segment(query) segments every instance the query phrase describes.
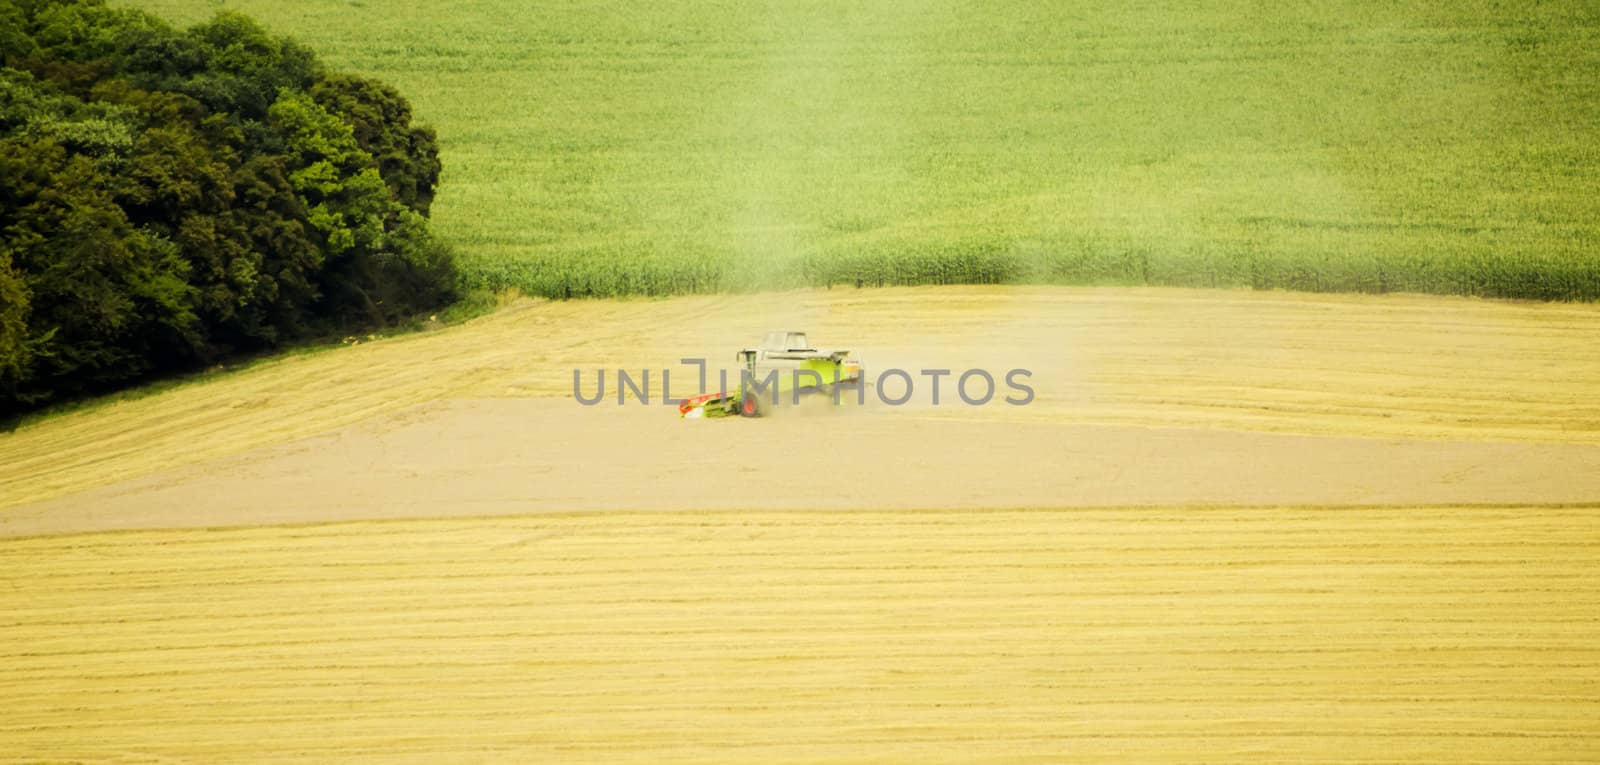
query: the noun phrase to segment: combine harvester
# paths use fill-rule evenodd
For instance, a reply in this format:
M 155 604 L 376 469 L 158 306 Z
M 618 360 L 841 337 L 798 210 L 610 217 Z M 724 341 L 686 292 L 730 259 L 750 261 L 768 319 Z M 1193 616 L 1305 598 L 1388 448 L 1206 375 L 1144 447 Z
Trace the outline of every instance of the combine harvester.
M 858 360 L 850 359 L 848 350 L 819 350 L 811 347 L 804 332 L 776 331 L 767 333 L 760 346 L 741 350 L 735 355 L 740 371 L 739 384 L 732 390 L 706 394 L 686 399 L 678 407 L 682 418 L 709 418 L 731 416 L 760 417 L 787 395 L 796 404 L 802 395 L 825 394 L 839 403 L 836 394 L 841 387 L 858 387 L 862 385 L 862 366 Z

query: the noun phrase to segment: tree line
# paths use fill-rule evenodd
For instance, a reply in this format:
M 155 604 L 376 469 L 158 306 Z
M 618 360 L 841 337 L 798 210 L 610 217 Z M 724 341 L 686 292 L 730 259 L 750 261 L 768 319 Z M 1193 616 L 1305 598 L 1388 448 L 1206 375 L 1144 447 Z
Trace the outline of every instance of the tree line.
M 426 220 L 441 169 L 434 132 L 413 122 L 409 102 L 386 84 L 326 70 L 307 47 L 267 33 L 247 17 L 231 12 L 182 31 L 142 11 L 107 7 L 102 0 L 0 0 L 0 406 L 0 417 L 309 337 L 388 325 L 452 300 L 457 279 L 450 250 L 431 235 Z

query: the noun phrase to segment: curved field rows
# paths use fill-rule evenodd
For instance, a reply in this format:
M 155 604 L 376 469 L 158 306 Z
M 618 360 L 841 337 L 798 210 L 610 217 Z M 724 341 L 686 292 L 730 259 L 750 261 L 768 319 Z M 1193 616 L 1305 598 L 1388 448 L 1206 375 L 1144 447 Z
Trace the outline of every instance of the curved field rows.
M 0 541 L 0 759 L 11 761 L 757 762 L 1366 761 L 1591 761 L 1600 756 L 1600 533 L 1592 507 L 1445 507 L 1413 509 L 1168 509 L 954 512 L 587 514 L 84 535 Z
M 853 348 L 873 368 L 1031 369 L 1038 400 L 1026 407 L 920 409 L 914 416 L 1072 424 L 1174 426 L 1394 438 L 1600 443 L 1600 306 L 1508 303 L 1402 296 L 1316 296 L 1217 291 L 988 287 L 932 287 L 622 301 L 526 302 L 464 325 L 318 353 L 284 357 L 198 384 L 53 418 L 0 437 L 0 509 L 325 432 L 441 399 L 468 397 L 570 397 L 572 370 L 670 368 L 687 356 L 723 361 L 771 327 L 804 328 L 822 345 Z M 507 428 L 538 428 L 538 423 L 507 422 Z
M 524 303 L 461 326 L 281 359 L 158 393 L 44 420 L 0 437 L 0 761 L 528 762 L 1595 761 L 1600 749 L 1600 306 L 1530 305 L 1406 297 L 1319 297 L 1237 292 L 922 287 L 616 302 Z M 582 409 L 570 397 L 571 369 L 661 368 L 698 355 L 719 362 L 766 328 L 809 328 L 820 345 L 852 347 L 874 368 L 1031 368 L 1038 400 L 1028 406 L 874 408 L 752 421 L 682 422 L 667 407 Z

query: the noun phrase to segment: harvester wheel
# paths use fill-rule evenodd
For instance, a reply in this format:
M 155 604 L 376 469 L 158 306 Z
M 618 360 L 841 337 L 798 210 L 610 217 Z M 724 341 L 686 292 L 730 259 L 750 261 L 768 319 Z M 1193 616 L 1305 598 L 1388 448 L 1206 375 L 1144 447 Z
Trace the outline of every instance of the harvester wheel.
M 748 395 L 741 398 L 739 413 L 745 417 L 758 417 L 762 416 L 762 408 L 757 395 Z

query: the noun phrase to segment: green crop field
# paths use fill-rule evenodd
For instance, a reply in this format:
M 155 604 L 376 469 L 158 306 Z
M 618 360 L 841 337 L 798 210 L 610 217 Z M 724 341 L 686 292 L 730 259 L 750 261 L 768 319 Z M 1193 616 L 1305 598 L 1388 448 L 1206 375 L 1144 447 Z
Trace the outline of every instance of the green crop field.
M 331 64 L 398 85 L 440 135 L 446 170 L 435 212 L 438 231 L 459 247 L 469 284 L 554 296 L 648 294 L 802 285 L 1030 281 L 1425 292 L 1554 299 L 1600 299 L 1600 7 L 1591 2 L 1414 4 L 1213 2 L 1204 4 L 883 2 L 409 3 L 392 0 L 123 0 L 185 25 L 232 8 L 311 45 Z

